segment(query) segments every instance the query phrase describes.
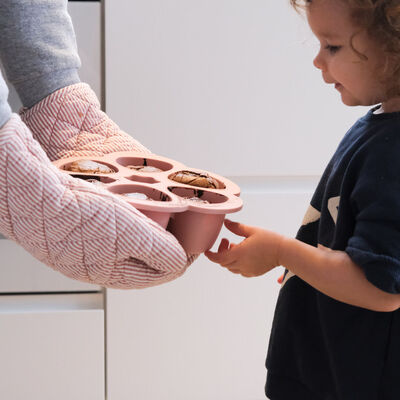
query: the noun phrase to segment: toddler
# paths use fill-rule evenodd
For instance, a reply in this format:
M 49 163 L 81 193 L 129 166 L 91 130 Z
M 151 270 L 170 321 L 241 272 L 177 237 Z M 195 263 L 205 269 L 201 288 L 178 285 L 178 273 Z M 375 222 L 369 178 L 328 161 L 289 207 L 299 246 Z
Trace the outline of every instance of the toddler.
M 229 221 L 224 222 L 230 231 L 245 238 L 240 244 L 231 244 L 223 238 L 217 252 L 207 251 L 208 258 L 233 272 L 248 277 L 261 275 L 280 265 L 286 268 L 276 308 L 266 362 L 267 371 L 266 395 L 273 400 L 400 400 L 400 251 L 400 0 L 291 0 L 293 7 L 305 9 L 309 26 L 321 45 L 314 62 L 315 67 L 321 70 L 323 80 L 337 91 L 346 106 L 373 106 L 344 136 L 321 178 L 296 239 L 286 237 L 274 232 Z

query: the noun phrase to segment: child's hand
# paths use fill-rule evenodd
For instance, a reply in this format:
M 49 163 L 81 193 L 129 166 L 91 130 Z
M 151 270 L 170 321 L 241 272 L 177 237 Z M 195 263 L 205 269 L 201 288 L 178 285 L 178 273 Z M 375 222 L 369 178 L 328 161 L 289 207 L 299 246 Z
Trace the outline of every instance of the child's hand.
M 225 219 L 224 223 L 227 229 L 236 234 L 245 238 L 240 244 L 230 244 L 227 239 L 222 239 L 217 252 L 206 251 L 205 254 L 210 260 L 217 263 L 233 272 L 246 277 L 252 277 L 261 275 L 280 265 L 279 260 L 279 252 L 280 246 L 283 236 L 274 232 L 255 227 L 248 226 Z

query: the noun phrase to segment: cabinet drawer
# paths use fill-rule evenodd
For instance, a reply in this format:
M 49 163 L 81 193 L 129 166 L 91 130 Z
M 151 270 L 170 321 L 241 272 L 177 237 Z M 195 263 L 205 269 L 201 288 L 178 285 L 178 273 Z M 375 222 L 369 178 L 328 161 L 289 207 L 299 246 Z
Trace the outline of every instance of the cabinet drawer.
M 87 299 L 81 303 L 82 310 L 69 297 L 52 302 L 51 296 L 0 296 L 0 382 L 1 398 L 13 400 L 103 400 L 105 380 L 104 375 L 104 313 L 102 309 L 96 309 L 96 303 Z M 24 298 L 29 307 L 25 306 L 20 298 Z

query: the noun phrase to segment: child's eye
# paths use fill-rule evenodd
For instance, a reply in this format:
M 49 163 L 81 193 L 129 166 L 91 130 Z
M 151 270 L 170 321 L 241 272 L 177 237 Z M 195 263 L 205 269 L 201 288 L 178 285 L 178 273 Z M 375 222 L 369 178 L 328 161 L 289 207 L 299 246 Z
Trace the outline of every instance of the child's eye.
M 328 50 L 329 53 L 334 54 L 338 52 L 340 50 L 341 46 L 328 45 L 324 47 L 326 48 L 324 49 Z

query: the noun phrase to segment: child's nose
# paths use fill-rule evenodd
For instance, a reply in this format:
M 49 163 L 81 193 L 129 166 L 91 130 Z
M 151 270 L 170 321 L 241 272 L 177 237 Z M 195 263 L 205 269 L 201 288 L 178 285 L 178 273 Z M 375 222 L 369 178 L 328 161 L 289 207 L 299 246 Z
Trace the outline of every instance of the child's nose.
M 315 58 L 314 57 L 313 63 L 315 67 L 321 70 L 323 70 L 323 61 L 320 51 Z

